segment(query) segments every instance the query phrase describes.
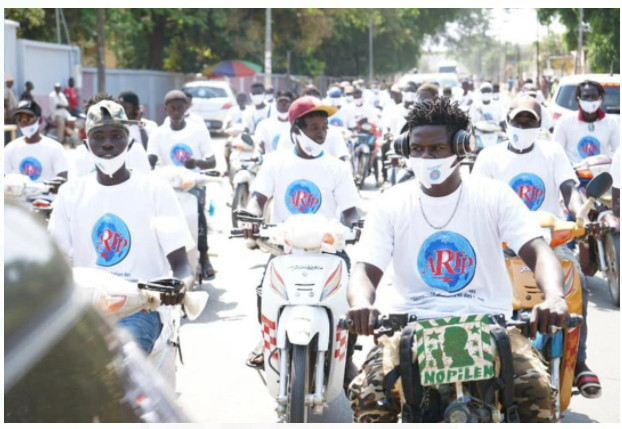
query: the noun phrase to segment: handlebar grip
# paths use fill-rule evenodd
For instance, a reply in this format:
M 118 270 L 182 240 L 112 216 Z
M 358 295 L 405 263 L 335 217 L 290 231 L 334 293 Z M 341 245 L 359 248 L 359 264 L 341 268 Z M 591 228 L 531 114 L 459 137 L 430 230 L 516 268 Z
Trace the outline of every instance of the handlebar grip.
M 572 328 L 582 326 L 584 322 L 584 319 L 582 315 L 575 314 L 571 314 L 565 319 L 564 323 L 564 327 L 568 328 Z
M 235 228 L 230 231 L 230 235 L 229 238 L 235 238 L 244 237 L 244 229 L 239 228 Z
M 338 326 L 343 329 L 351 329 L 349 328 L 353 326 L 353 320 L 348 318 L 342 317 L 344 318 L 340 318 L 338 322 Z

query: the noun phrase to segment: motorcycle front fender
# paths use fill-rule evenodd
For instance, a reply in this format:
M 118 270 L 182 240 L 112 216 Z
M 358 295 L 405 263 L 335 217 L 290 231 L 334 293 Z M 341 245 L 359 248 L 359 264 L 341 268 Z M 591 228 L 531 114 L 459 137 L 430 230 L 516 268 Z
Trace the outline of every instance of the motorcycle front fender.
M 234 174 L 233 183 L 234 187 L 242 183 L 250 183 L 252 180 L 252 174 L 247 170 L 242 169 L 238 171 L 237 171 L 235 175 Z
M 317 333 L 318 336 L 318 351 L 328 351 L 329 337 L 331 329 L 327 312 L 324 308 L 315 306 L 289 306 L 284 308 L 278 322 L 277 343 L 277 348 L 285 348 L 286 344 L 286 338 L 291 344 L 300 345 L 308 345 Z

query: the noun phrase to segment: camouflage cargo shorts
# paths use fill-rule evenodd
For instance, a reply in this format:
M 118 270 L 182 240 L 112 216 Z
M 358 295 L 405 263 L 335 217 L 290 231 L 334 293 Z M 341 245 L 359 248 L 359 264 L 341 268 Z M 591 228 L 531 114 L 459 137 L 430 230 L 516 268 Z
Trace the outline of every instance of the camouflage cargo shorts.
M 557 390 L 551 383 L 546 364 L 540 354 L 531 344 L 516 328 L 508 328 L 508 336 L 511 342 L 514 370 L 514 397 L 518 410 L 520 421 L 526 423 L 545 423 L 556 422 L 555 411 L 555 402 L 557 395 Z M 371 350 L 358 375 L 350 384 L 348 390 L 348 395 L 353 411 L 353 420 L 357 423 L 392 423 L 397 422 L 401 411 L 400 385 L 399 381 L 390 393 L 390 401 L 386 401 L 386 397 L 383 386 L 385 371 L 383 367 L 383 345 L 379 344 Z

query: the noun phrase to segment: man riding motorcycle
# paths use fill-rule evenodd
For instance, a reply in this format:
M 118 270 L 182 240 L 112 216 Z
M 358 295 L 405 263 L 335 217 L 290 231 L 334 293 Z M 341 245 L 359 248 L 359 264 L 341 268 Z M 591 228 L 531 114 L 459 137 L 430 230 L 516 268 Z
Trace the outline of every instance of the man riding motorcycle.
M 403 150 L 417 179 L 389 188 L 368 214 L 361 242 L 360 261 L 354 269 L 348 292 L 351 308 L 346 316 L 353 321 L 353 333 L 367 335 L 372 333 L 381 312 L 374 305 L 376 288 L 392 259 L 395 273 L 393 286 L 397 295 L 392 311 L 413 314 L 421 319 L 478 314 L 504 314 L 508 319 L 512 312 L 512 290 L 505 266 L 502 245 L 503 240 L 516 251 L 533 271 L 546 296 L 545 301 L 534 309 L 530 327 L 545 334 L 550 325 L 560 325 L 569 314 L 563 295 L 563 275 L 556 257 L 542 237 L 540 229 L 518 197 L 505 184 L 494 180 L 460 175 L 459 162 L 473 144 L 472 138 L 466 131 L 469 125 L 468 117 L 456 104 L 442 97 L 434 100 L 416 104 L 408 117 L 409 133 Z M 509 328 L 507 334 L 513 344 L 521 344 L 520 348 L 513 347 L 514 395 L 521 422 L 549 422 L 555 420 L 555 392 L 550 383 L 550 377 L 537 352 L 516 328 Z M 385 375 L 382 359 L 382 345 L 372 349 L 359 374 L 350 385 L 348 394 L 356 422 L 397 422 L 401 399 L 394 390 L 386 399 L 383 383 Z

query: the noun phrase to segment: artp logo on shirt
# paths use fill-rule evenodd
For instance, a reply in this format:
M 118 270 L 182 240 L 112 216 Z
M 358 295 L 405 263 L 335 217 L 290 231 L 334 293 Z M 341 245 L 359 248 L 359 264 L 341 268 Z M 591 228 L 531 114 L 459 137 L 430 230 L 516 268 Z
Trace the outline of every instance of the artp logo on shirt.
M 20 173 L 29 177 L 32 181 L 36 181 L 41 175 L 42 171 L 42 166 L 39 160 L 33 157 L 27 157 L 20 162 L 19 169 Z
M 307 180 L 297 180 L 289 185 L 285 193 L 285 203 L 290 213 L 297 214 L 309 214 L 316 213 L 319 209 L 322 202 L 322 198 L 320 190 L 314 183 Z
M 184 143 L 179 143 L 174 145 L 171 149 L 170 154 L 171 159 L 176 166 L 183 166 L 186 160 L 192 157 L 193 153 L 192 149 Z
M 493 115 L 489 112 L 484 112 L 483 116 L 484 118 L 484 120 L 491 121 L 495 120 L 494 119 Z
M 600 154 L 601 153 L 600 148 L 600 144 L 599 140 L 592 136 L 584 136 L 579 142 L 577 147 L 578 151 L 582 158 L 584 158 Z
M 92 232 L 92 242 L 97 255 L 96 265 L 107 267 L 114 266 L 123 260 L 129 252 L 131 245 L 131 238 L 129 230 L 123 220 L 111 213 L 107 213 L 95 222 Z
M 430 172 L 429 178 L 432 180 L 437 180 L 439 179 L 441 174 L 440 170 L 436 169 Z
M 420 248 L 417 260 L 417 265 L 420 276 L 428 286 L 451 293 L 460 291 L 470 283 L 474 276 L 476 268 L 476 258 L 473 248 L 466 238 L 456 233 L 447 231 L 440 231 L 428 237 Z
M 332 126 L 340 127 L 344 127 L 344 123 L 342 119 L 337 117 L 332 117 L 334 118 L 329 119 L 329 124 Z
M 537 175 L 530 173 L 521 173 L 510 180 L 510 186 L 516 193 L 531 211 L 536 211 L 543 203 L 545 196 L 545 186 L 542 180 Z
M 277 136 L 276 134 L 272 140 L 271 145 L 273 151 L 277 149 L 277 145 L 280 138 L 280 134 L 277 134 Z

